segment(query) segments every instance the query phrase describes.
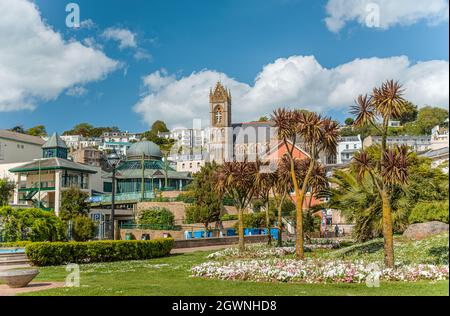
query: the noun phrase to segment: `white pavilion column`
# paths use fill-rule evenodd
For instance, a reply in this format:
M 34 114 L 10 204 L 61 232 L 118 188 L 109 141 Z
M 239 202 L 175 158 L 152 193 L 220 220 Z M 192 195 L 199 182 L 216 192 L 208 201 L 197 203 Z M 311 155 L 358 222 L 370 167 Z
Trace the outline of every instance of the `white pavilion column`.
M 15 175 L 15 183 L 16 185 L 14 189 L 13 204 L 15 205 L 19 205 L 19 192 L 20 184 L 21 174 L 19 173 Z
M 60 211 L 61 198 L 62 178 L 62 171 L 58 170 L 55 173 L 55 215 L 59 217 Z

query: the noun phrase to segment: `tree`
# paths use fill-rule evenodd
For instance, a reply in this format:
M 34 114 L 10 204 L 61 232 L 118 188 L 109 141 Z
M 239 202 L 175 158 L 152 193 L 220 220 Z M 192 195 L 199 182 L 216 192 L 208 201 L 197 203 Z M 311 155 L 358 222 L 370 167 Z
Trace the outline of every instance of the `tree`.
M 385 265 L 388 267 L 394 267 L 394 255 L 392 213 L 390 195 L 390 191 L 391 185 L 399 183 L 406 183 L 408 178 L 407 165 L 408 167 L 408 152 L 406 147 L 398 148 L 388 148 L 387 141 L 389 122 L 394 119 L 400 117 L 403 112 L 406 111 L 405 101 L 403 97 L 404 90 L 400 84 L 392 80 L 388 80 L 379 87 L 374 88 L 371 96 L 365 95 L 360 95 L 350 112 L 356 116 L 355 125 L 358 126 L 371 125 L 380 131 L 382 136 L 380 161 L 376 161 L 364 150 L 355 155 L 352 164 L 358 175 L 358 179 L 361 181 L 367 173 L 370 176 L 380 196 L 382 203 Z M 376 122 L 378 117 L 382 120 L 381 125 Z
M 27 133 L 25 131 L 25 130 L 22 125 L 17 125 L 19 126 L 16 126 L 10 129 L 10 131 L 23 134 Z
M 345 125 L 348 126 L 352 126 L 354 123 L 354 119 L 352 118 L 347 118 L 345 121 Z
M 90 137 L 92 129 L 94 128 L 91 124 L 87 123 L 81 123 L 76 125 L 75 125 L 72 130 L 71 130 L 64 132 L 64 135 L 80 135 L 84 137 Z
M 401 125 L 405 125 L 406 123 L 415 122 L 418 116 L 418 107 L 412 103 L 407 101 L 405 103 L 405 108 L 404 110 L 397 119 L 400 120 Z
M 210 223 L 219 221 L 223 207 L 223 195 L 215 190 L 215 174 L 219 167 L 213 162 L 212 164 L 208 164 L 202 168 L 199 172 L 194 175 L 194 179 L 189 188 L 193 202 L 191 206 L 186 209 L 186 221 L 189 223 L 202 223 L 205 225 L 205 229 L 208 229 Z
M 276 177 L 276 173 L 271 173 L 257 172 L 255 175 L 255 193 L 260 197 L 264 207 L 266 218 L 266 227 L 268 231 L 268 244 L 271 245 L 272 240 L 270 222 L 269 205 L 269 201 L 270 195 L 277 181 Z M 256 166 L 257 170 L 261 170 L 261 161 L 257 161 Z
M 72 235 L 74 240 L 78 242 L 85 242 L 93 239 L 95 235 L 96 227 L 97 229 L 96 225 L 89 217 L 85 216 L 76 216 L 73 220 L 73 229 L 72 227 L 73 232 Z
M 287 199 L 289 193 L 293 188 L 291 175 L 290 170 L 291 172 L 290 158 L 286 155 L 284 155 L 279 159 L 276 173 L 274 174 L 275 178 L 274 184 L 272 187 L 272 193 L 274 200 L 275 207 L 277 211 L 278 237 L 278 246 L 281 247 L 282 245 L 282 217 L 283 207 L 288 200 Z M 295 170 L 300 171 L 299 162 L 297 159 L 294 163 L 296 163 Z
M 117 126 L 109 127 L 95 127 L 92 125 L 88 123 L 81 123 L 76 125 L 72 128 L 73 129 L 64 132 L 63 134 L 66 135 L 80 135 L 84 137 L 91 137 L 93 138 L 100 137 L 106 132 L 120 132 L 120 130 Z
M 310 192 L 308 204 L 308 210 L 305 217 L 309 225 L 305 225 L 305 231 L 312 232 L 314 231 L 314 222 L 313 213 L 314 209 L 312 207 L 312 201 L 319 198 L 320 194 L 327 189 L 329 184 L 328 179 L 326 175 L 326 171 L 325 167 L 321 164 L 317 163 L 314 167 L 312 174 L 310 178 L 309 183 Z M 306 226 L 308 227 L 306 230 Z
M 336 170 L 330 180 L 333 185 L 326 189 L 323 195 L 329 198 L 329 202 L 325 207 L 340 210 L 346 219 L 355 223 L 354 236 L 359 241 L 366 241 L 372 238 L 383 236 L 382 203 L 380 195 L 369 174 L 358 181 L 355 170 L 349 170 Z M 408 183 L 400 186 L 396 185 L 392 187 L 391 200 L 392 209 L 393 229 L 395 233 L 402 233 L 411 222 L 412 211 L 420 204 L 443 203 L 448 203 L 449 192 L 448 187 L 448 176 L 438 168 L 433 168 L 430 159 L 417 157 L 416 153 L 410 153 L 409 158 L 408 172 L 409 176 Z M 381 146 L 373 146 L 366 149 L 367 153 L 372 156 L 371 160 L 380 160 Z
M 221 194 L 227 193 L 228 196 L 233 200 L 238 212 L 238 217 L 239 227 L 238 231 L 239 239 L 239 251 L 241 252 L 245 251 L 244 228 L 243 216 L 245 208 L 247 209 L 254 195 L 256 188 L 254 184 L 255 173 L 258 172 L 255 163 L 247 162 L 238 162 L 235 161 L 231 162 L 226 162 L 221 166 L 218 169 L 216 173 L 216 190 Z
M 267 116 L 261 116 L 258 121 L 261 122 L 268 122 L 269 120 Z
M 0 179 L 0 207 L 3 206 L 5 206 L 9 204 L 9 201 L 15 187 L 15 185 L 7 180 L 8 179 Z
M 44 125 L 38 125 L 29 129 L 28 129 L 26 133 L 33 136 L 43 137 L 47 136 L 47 134 L 46 129 Z
M 165 122 L 160 120 L 156 120 L 152 125 L 150 130 L 142 134 L 142 137 L 159 145 L 161 145 L 157 143 L 160 141 L 163 142 L 164 140 L 168 140 L 165 138 L 161 138 L 157 135 L 160 133 L 170 132 L 169 131 Z
M 427 106 L 420 109 L 417 118 L 416 124 L 419 126 L 421 133 L 428 135 L 431 134 L 431 131 L 435 126 L 443 124 L 447 118 L 448 118 L 449 114 L 448 110 L 442 108 Z
M 323 118 L 319 115 L 313 112 L 288 111 L 284 109 L 277 109 L 273 115 L 273 120 L 278 130 L 278 136 L 282 141 L 287 149 L 287 153 L 291 163 L 291 175 L 295 193 L 297 210 L 296 231 L 296 254 L 299 259 L 304 259 L 304 243 L 303 220 L 303 205 L 305 198 L 306 192 L 309 186 L 309 182 L 314 170 L 320 152 L 324 152 L 329 155 L 335 154 L 337 145 L 339 124 L 329 118 Z M 307 168 L 303 179 L 298 179 L 295 169 L 295 158 L 293 155 L 297 140 L 297 136 L 301 138 L 303 147 L 309 153 L 309 158 L 306 164 Z
M 88 200 L 89 198 L 89 194 L 80 190 L 80 189 L 73 187 L 62 192 L 61 203 L 61 212 L 60 217 L 64 220 L 71 220 L 78 216 L 86 216 L 89 214 L 90 204 Z

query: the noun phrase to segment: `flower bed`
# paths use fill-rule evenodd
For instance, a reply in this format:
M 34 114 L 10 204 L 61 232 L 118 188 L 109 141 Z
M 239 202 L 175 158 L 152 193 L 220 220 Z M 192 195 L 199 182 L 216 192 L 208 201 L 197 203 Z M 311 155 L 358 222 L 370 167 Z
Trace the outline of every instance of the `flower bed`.
M 246 246 L 246 251 L 242 253 L 239 252 L 238 248 L 228 248 L 211 254 L 206 258 L 218 260 L 220 259 L 241 258 L 259 259 L 270 258 L 278 258 L 283 257 L 289 255 L 295 254 L 295 247 L 269 247 L 265 245 L 259 244 L 255 244 Z
M 211 254 L 206 258 L 211 259 L 231 259 L 229 258 L 237 259 L 241 258 L 254 259 L 280 258 L 291 255 L 294 255 L 296 248 L 293 246 L 278 247 L 268 246 L 264 244 L 253 244 L 246 246 L 246 251 L 242 253 L 239 252 L 238 248 L 234 247 L 225 249 Z M 310 252 L 317 249 L 336 249 L 337 246 L 336 243 L 318 243 L 316 244 L 309 244 L 304 247 L 305 252 Z
M 225 280 L 237 280 L 273 282 L 329 283 L 362 283 L 374 278 L 378 278 L 383 281 L 407 281 L 430 280 L 441 280 L 448 279 L 449 268 L 448 265 L 406 265 L 398 266 L 394 269 L 383 269 L 372 263 L 367 263 L 360 261 L 355 262 L 339 260 L 327 260 L 307 259 L 302 261 L 290 259 L 278 259 L 250 260 L 216 261 L 207 262 L 192 268 L 192 275 L 198 277 L 211 278 Z

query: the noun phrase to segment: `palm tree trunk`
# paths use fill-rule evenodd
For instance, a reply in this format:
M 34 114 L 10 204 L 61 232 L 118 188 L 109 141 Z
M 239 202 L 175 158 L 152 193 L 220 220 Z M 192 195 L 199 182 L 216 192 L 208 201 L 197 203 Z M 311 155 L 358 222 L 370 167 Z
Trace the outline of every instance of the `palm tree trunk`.
M 243 213 L 243 209 L 239 208 L 238 213 L 238 222 L 239 228 L 238 226 L 239 245 L 239 252 L 241 252 L 241 253 L 245 251 L 245 245 L 244 232 Z
M 301 202 L 304 198 L 299 195 L 301 194 L 298 186 L 297 179 L 295 173 L 294 161 L 291 158 L 291 176 L 293 180 L 294 187 L 294 191 L 297 198 L 296 210 L 297 214 L 296 223 L 296 254 L 297 258 L 302 259 L 304 258 L 304 247 L 303 228 L 303 224 L 302 207 Z
M 282 247 L 282 201 L 278 206 L 278 241 L 278 246 L 281 247 Z
M 390 202 L 390 197 L 385 184 L 383 181 L 381 188 L 382 210 L 383 226 L 384 248 L 384 259 L 386 267 L 393 268 L 394 266 L 394 256 L 393 233 L 392 212 Z M 382 149 L 380 163 L 380 174 L 384 158 L 384 154 L 387 150 L 387 142 L 388 124 L 389 120 L 384 118 L 383 127 L 384 132 L 382 136 Z
M 269 208 L 269 203 L 267 199 L 266 206 L 266 226 L 268 230 L 268 245 L 271 245 L 272 243 L 272 239 L 270 227 L 270 223 Z
M 393 231 L 392 214 L 389 196 L 385 189 L 383 189 L 381 194 L 382 200 L 382 211 L 383 225 L 384 247 L 384 258 L 385 266 L 389 268 L 394 268 L 394 252 L 393 235 Z
M 296 254 L 298 259 L 304 259 L 304 243 L 303 220 L 303 205 L 307 188 L 308 188 L 308 183 L 314 168 L 314 160 L 311 159 L 310 165 L 307 173 L 304 179 L 303 178 L 303 183 L 302 188 L 298 195 L 297 194 L 298 188 L 298 184 L 294 180 L 294 188 L 296 188 L 297 206 L 296 204 L 297 212 L 297 227 L 296 250 Z M 295 172 L 294 175 L 295 178 Z

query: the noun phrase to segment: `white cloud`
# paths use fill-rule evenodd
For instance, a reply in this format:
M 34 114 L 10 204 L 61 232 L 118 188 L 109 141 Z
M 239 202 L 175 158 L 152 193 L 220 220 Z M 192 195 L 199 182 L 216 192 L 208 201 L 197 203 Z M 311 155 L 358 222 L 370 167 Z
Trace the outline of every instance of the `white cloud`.
M 134 58 L 135 59 L 139 61 L 143 60 L 150 61 L 150 62 L 153 61 L 153 56 L 148 52 L 144 49 L 140 48 L 138 48 L 134 54 L 133 56 Z
M 76 86 L 71 88 L 70 88 L 66 91 L 66 95 L 74 97 L 81 97 L 87 94 L 88 92 L 89 91 L 85 88 L 81 86 Z
M 67 42 L 60 35 L 43 22 L 39 12 L 35 4 L 25 0 L 0 0 L 0 10 L 1 14 L 0 27 L 0 111 L 9 111 L 35 108 L 37 102 L 41 100 L 51 100 L 57 98 L 60 93 L 69 88 L 79 85 L 83 85 L 89 82 L 100 80 L 117 68 L 118 63 L 108 57 L 102 52 L 93 48 L 87 47 L 76 41 Z
M 168 74 L 165 70 L 154 72 L 143 78 L 145 92 L 133 110 L 141 114 L 146 123 L 150 124 L 157 119 L 163 119 L 173 126 L 189 126 L 194 118 L 201 118 L 209 125 L 209 91 L 219 79 L 230 89 L 233 97 L 233 122 L 253 120 L 263 115 L 269 114 L 278 107 L 299 107 L 321 112 L 332 110 L 347 110 L 357 96 L 362 93 L 369 93 L 373 87 L 388 79 L 395 79 L 403 83 L 406 90 L 406 98 L 420 106 L 428 105 L 447 107 L 449 103 L 449 65 L 447 61 L 436 60 L 412 64 L 406 56 L 382 58 L 357 59 L 330 69 L 321 66 L 313 56 L 294 56 L 287 58 L 281 58 L 265 66 L 252 85 L 240 82 L 216 71 L 203 70 L 178 79 L 175 75 Z
M 347 0 L 329 0 L 326 6 L 327 17 L 325 20 L 327 27 L 334 32 L 338 32 L 345 26 L 347 22 L 355 21 L 364 26 L 375 26 L 371 23 L 376 20 L 372 19 L 379 11 L 378 27 L 385 29 L 395 25 L 411 25 L 421 21 L 425 21 L 431 24 L 435 24 L 448 20 L 449 14 L 449 7 L 448 0 Z
M 97 27 L 97 25 L 93 21 L 92 19 L 89 19 L 81 21 L 80 26 L 80 28 L 84 29 L 88 29 L 89 30 Z
M 102 37 L 103 37 L 108 40 L 113 40 L 119 42 L 119 47 L 120 49 L 131 48 L 137 48 L 136 34 L 127 29 L 119 28 L 114 28 L 110 27 L 112 28 L 108 28 L 103 32 Z

